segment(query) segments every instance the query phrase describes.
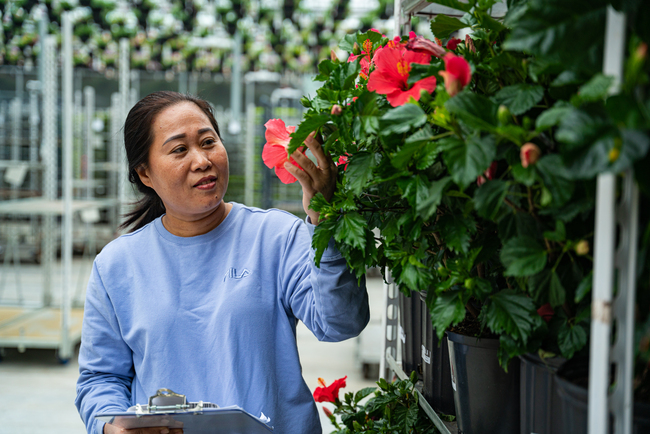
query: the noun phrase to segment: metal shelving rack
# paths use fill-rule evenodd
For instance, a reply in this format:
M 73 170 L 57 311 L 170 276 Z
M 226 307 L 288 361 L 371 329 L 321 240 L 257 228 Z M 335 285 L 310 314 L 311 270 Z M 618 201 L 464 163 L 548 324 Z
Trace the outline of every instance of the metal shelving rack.
M 588 434 L 608 434 L 610 425 L 608 418 L 612 415 L 614 434 L 631 434 L 633 409 L 633 367 L 634 310 L 636 287 L 639 193 L 632 169 L 618 175 L 609 173 L 599 175 L 597 180 L 596 225 L 594 248 L 594 266 L 590 356 L 588 423 Z M 609 6 L 605 36 L 605 51 L 603 73 L 615 77 L 615 92 L 622 81 L 625 43 L 625 16 Z M 462 12 L 423 0 L 395 0 L 395 35 L 400 35 L 403 29 L 409 30 L 411 17 L 418 16 L 432 18 L 437 15 L 462 16 Z M 386 309 L 386 318 L 384 322 L 384 334 L 383 353 L 386 360 L 381 362 L 381 376 L 388 377 L 386 365 L 402 379 L 406 376 L 395 361 L 397 345 L 395 319 L 391 317 L 391 308 L 397 304 L 397 293 L 394 283 L 390 283 L 385 287 Z M 438 427 L 445 434 L 449 431 L 421 395 L 420 404 Z M 503 1 L 493 7 L 492 16 L 496 18 L 504 17 L 508 9 Z M 610 368 L 616 366 L 615 385 L 610 388 Z M 622 194 L 617 204 L 616 197 L 618 178 L 621 182 Z M 612 345 L 612 326 L 615 322 L 616 326 L 615 340 Z M 619 231 L 619 245 L 615 246 L 617 224 Z M 615 286 L 618 294 L 613 295 Z
M 63 105 L 62 110 L 63 198 L 57 200 L 57 122 L 58 70 L 56 49 L 57 43 L 55 35 L 43 37 L 42 54 L 43 138 L 41 151 L 43 172 L 42 183 L 43 196 L 34 198 L 0 201 L 0 214 L 10 216 L 38 216 L 42 218 L 43 247 L 42 251 L 43 289 L 42 305 L 36 309 L 24 306 L 0 306 L 0 347 L 15 347 L 21 350 L 28 348 L 53 348 L 58 350 L 58 358 L 64 363 L 73 355 L 74 347 L 80 340 L 83 308 L 72 308 L 71 292 L 72 286 L 72 226 L 74 214 L 88 210 L 95 210 L 114 206 L 115 200 L 97 200 L 93 199 L 73 200 L 72 160 L 73 156 L 73 83 L 72 30 L 76 15 L 72 12 L 65 12 L 62 18 L 62 83 L 61 90 Z M 57 232 L 56 219 L 61 216 L 61 246 L 63 268 L 61 302 L 59 307 L 53 306 L 52 288 L 53 278 L 53 263 L 55 259 Z

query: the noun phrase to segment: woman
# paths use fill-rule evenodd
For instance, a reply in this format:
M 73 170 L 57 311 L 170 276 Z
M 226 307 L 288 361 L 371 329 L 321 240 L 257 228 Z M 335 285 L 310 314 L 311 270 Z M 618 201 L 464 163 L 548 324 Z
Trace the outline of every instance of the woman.
M 317 159 L 318 166 L 298 151 L 292 155 L 304 171 L 287 162 L 285 167 L 301 182 L 307 222 L 279 210 L 261 210 L 223 201 L 228 185 L 228 158 L 210 107 L 204 100 L 172 92 L 158 92 L 141 99 L 130 112 L 125 122 L 124 136 L 131 180 L 145 196 L 124 224 L 135 229 L 107 245 L 95 260 L 87 292 L 79 361 L 80 367 L 76 404 L 90 434 L 127 432 L 93 419 L 97 413 L 123 411 L 136 403 L 144 404 L 161 387 L 187 395 L 188 401 L 209 401 L 222 406 L 237 405 L 255 416 L 266 415 L 277 433 L 321 433 L 316 406 L 302 377 L 296 344 L 296 326 L 299 319 L 322 341 L 339 341 L 358 335 L 368 322 L 369 312 L 364 280 L 360 287 L 331 241 L 318 269 L 314 266 L 311 238 L 320 215 L 307 207 L 311 198 L 320 191 L 329 200 L 335 188 L 336 167 L 312 135 L 304 142 Z M 138 432 L 168 432 L 160 428 Z

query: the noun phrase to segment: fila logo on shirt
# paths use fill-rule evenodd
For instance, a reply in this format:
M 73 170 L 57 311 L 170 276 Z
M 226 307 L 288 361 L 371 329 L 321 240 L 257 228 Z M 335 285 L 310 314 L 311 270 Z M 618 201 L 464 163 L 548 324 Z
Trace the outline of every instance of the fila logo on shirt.
M 238 274 L 236 268 L 230 268 L 224 277 L 223 281 L 225 282 L 227 278 L 237 279 L 239 280 L 244 278 L 250 275 L 251 274 L 249 270 L 245 269 L 240 273 L 242 274 Z

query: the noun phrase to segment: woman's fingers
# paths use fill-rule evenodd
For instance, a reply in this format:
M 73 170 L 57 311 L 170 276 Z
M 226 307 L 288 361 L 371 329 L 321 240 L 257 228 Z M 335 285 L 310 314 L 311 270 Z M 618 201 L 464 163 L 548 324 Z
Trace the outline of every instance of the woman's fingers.
M 335 165 L 330 155 L 325 153 L 322 147 L 320 140 L 316 136 L 316 132 L 312 132 L 307 138 L 304 143 L 310 150 L 315 157 L 317 161 L 319 167 L 323 170 L 329 170 Z

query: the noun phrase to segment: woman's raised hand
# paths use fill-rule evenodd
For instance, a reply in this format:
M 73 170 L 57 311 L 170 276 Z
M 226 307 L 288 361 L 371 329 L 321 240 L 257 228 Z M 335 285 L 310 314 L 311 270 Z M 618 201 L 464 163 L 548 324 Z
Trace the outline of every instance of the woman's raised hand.
M 309 209 L 310 201 L 316 194 L 320 192 L 328 202 L 332 199 L 336 186 L 337 167 L 330 155 L 325 153 L 322 148 L 320 141 L 316 137 L 316 132 L 312 132 L 304 142 L 308 148 L 316 158 L 318 165 L 314 164 L 309 158 L 299 151 L 294 152 L 291 156 L 300 166 L 303 170 L 288 162 L 283 165 L 301 184 L 303 192 L 303 206 L 305 211 L 310 218 L 312 223 L 317 225 L 319 220 L 319 213 Z

